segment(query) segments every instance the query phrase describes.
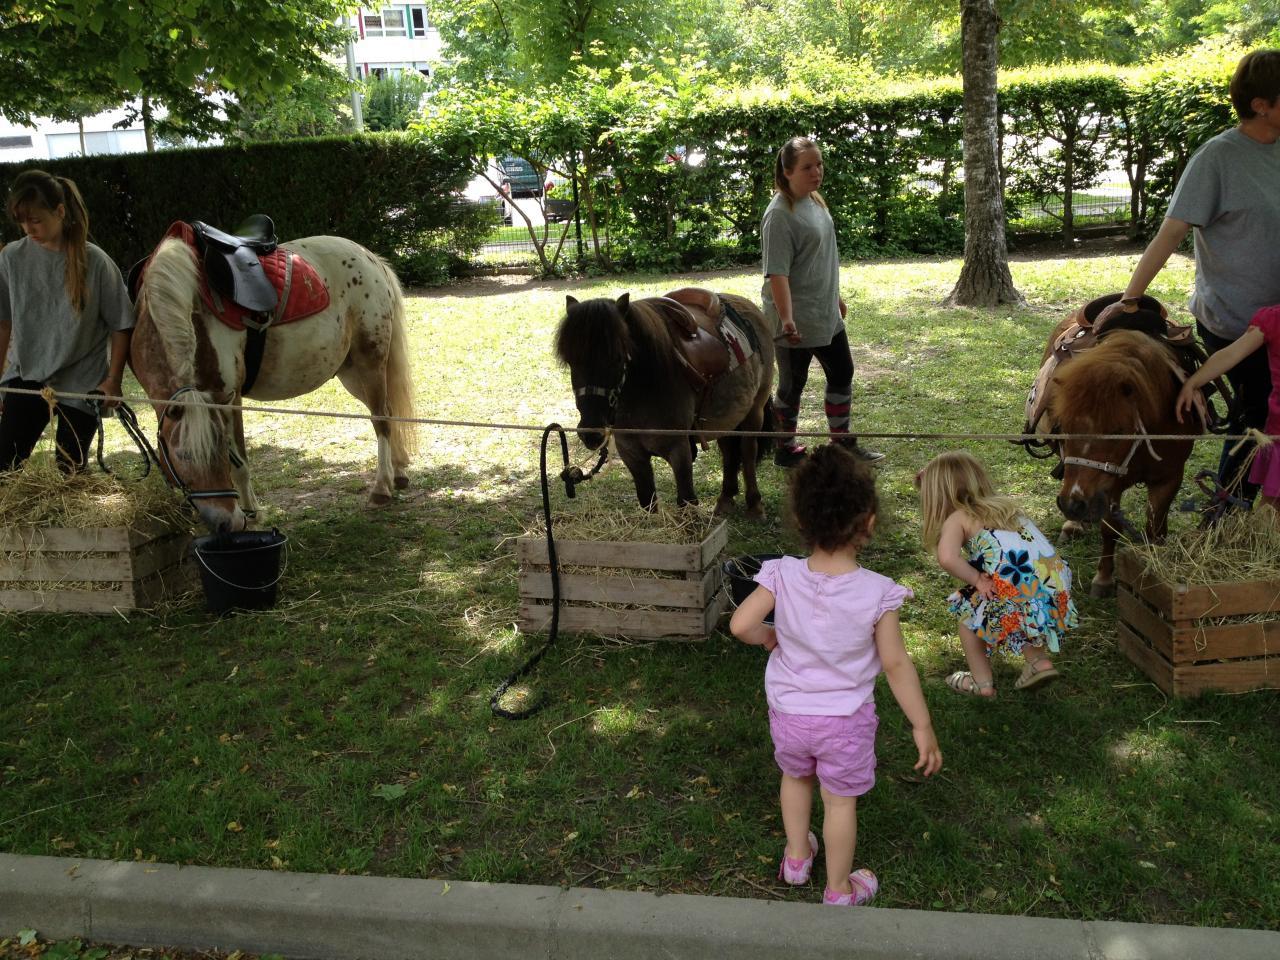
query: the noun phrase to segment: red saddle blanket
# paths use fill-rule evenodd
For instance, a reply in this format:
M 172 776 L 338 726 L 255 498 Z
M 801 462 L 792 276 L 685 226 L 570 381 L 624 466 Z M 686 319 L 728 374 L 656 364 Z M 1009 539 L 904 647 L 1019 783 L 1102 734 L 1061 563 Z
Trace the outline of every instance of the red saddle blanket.
M 330 303 L 330 293 L 315 268 L 301 256 L 280 245 L 272 253 L 258 256 L 265 273 L 281 300 L 270 321 L 272 326 L 307 318 L 327 308 Z M 210 288 L 202 266 L 199 279 L 199 294 L 203 303 L 223 323 L 235 330 L 245 330 L 244 317 L 253 317 L 254 313 L 222 296 Z M 181 239 L 190 247 L 198 262 L 200 258 L 191 226 L 187 222 L 175 221 L 161 240 L 173 237 Z M 292 270 L 288 269 L 287 257 L 292 259 Z M 289 281 L 286 290 L 286 274 Z

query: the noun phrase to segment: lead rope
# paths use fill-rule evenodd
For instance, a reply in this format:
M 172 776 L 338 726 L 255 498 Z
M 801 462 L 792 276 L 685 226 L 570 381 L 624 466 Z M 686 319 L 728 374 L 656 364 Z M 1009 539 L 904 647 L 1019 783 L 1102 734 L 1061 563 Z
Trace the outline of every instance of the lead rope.
M 547 653 L 558 636 L 560 601 L 560 586 L 558 560 L 553 536 L 547 465 L 547 450 L 548 438 L 553 431 L 559 434 L 564 467 L 559 475 L 565 486 L 566 496 L 571 499 L 576 497 L 576 486 L 589 480 L 596 475 L 608 459 L 608 435 L 595 466 L 585 475 L 580 467 L 570 465 L 567 436 L 563 428 L 557 423 L 551 423 L 543 430 L 540 452 L 540 477 L 544 520 L 547 542 L 547 550 L 552 589 L 552 612 L 546 641 L 525 663 L 507 677 L 491 696 L 489 703 L 493 716 L 510 720 L 527 719 L 548 705 L 545 694 L 524 709 L 512 711 L 500 706 L 499 701 L 513 684 L 530 673 Z
M 124 401 L 120 401 L 111 412 L 121 424 L 139 451 L 143 465 L 141 473 L 137 480 L 145 479 L 149 474 L 153 460 L 158 458 L 137 421 L 136 413 Z M 104 473 L 114 474 L 113 470 L 104 462 L 104 420 L 101 400 L 89 400 L 97 421 L 96 430 L 96 456 L 99 467 Z

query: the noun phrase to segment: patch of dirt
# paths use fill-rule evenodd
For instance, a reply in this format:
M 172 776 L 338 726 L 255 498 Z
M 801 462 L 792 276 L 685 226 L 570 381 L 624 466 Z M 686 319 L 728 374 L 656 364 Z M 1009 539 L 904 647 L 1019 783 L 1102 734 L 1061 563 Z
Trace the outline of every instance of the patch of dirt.
M 97 960 L 262 960 L 258 955 L 246 954 L 239 951 L 228 953 L 211 950 L 198 951 L 173 948 L 160 948 L 119 946 L 92 941 L 83 941 L 75 938 L 62 941 L 50 941 L 37 936 L 30 944 L 22 945 L 18 934 L 8 938 L 0 938 L 0 960 L 34 960 L 49 955 L 64 958 L 84 957 L 91 955 Z

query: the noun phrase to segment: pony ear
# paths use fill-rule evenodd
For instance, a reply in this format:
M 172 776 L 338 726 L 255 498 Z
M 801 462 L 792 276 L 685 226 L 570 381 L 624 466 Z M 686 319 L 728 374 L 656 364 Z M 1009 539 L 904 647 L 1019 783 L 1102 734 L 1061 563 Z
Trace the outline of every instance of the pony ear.
M 1134 384 L 1127 380 L 1120 382 L 1119 388 L 1120 394 L 1126 398 L 1131 398 L 1135 395 L 1136 391 Z
M 629 292 L 621 295 L 616 302 L 619 311 L 624 314 L 629 310 Z
M 566 309 L 570 309 L 578 305 L 579 301 L 571 295 L 566 295 Z

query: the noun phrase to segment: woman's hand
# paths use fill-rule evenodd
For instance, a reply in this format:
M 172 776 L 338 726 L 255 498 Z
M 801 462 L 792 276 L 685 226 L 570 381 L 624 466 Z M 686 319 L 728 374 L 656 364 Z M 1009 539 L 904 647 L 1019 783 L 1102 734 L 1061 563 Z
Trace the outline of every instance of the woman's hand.
M 782 322 L 782 337 L 792 344 L 798 344 L 801 339 L 796 326 L 793 320 L 788 319 Z
M 847 306 L 842 297 L 838 297 L 838 306 L 841 319 L 845 319 L 847 315 Z
M 114 377 L 109 374 L 93 391 L 101 393 L 107 398 L 101 401 L 102 410 L 110 410 L 115 408 L 120 401 L 112 398 L 119 397 L 122 391 L 122 380 L 118 377 Z

